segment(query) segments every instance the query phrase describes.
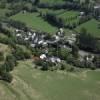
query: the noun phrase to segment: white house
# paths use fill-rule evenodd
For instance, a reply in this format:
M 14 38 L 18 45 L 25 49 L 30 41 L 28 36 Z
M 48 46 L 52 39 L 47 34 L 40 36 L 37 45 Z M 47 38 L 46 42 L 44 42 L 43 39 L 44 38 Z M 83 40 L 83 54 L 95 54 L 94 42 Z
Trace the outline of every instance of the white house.
M 30 44 L 30 46 L 34 48 L 36 45 L 37 44 Z
M 56 61 L 59 63 L 61 63 L 61 59 L 60 58 L 56 58 Z
M 80 16 L 84 16 L 85 12 L 80 12 Z
M 27 41 L 30 39 L 27 37 L 26 36 L 24 40 Z
M 22 30 L 16 29 L 15 32 L 18 33 L 22 32 Z
M 52 56 L 52 57 L 49 58 L 49 60 L 53 63 L 61 63 L 61 59 L 57 57 Z
M 32 36 L 32 33 L 30 32 L 28 32 L 28 36 Z
M 38 41 L 39 46 L 41 44 L 43 44 L 43 42 L 45 41 L 42 40 Z
M 60 37 L 56 35 L 52 36 L 56 39 L 54 40 L 60 40 Z
M 51 57 L 49 58 L 52 63 L 56 63 L 56 58 L 55 57 Z
M 34 41 L 34 43 L 37 43 L 38 42 L 38 38 L 37 37 Z
M 43 60 L 47 58 L 45 54 L 41 54 L 40 56 L 40 60 L 41 59 Z
M 32 41 L 35 37 L 36 35 L 36 33 L 33 33 L 32 37 Z
M 48 43 L 47 42 L 43 42 L 42 46 L 43 45 L 44 46 L 48 46 Z
M 18 34 L 20 33 L 16 34 L 16 37 L 22 37 L 22 34 Z

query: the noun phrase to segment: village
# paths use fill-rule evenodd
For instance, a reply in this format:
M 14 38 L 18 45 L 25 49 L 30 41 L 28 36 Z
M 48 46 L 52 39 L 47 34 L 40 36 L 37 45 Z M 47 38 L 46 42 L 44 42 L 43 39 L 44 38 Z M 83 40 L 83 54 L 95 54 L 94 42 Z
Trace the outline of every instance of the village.
M 100 0 L 0 0 L 0 100 L 100 100 Z
M 65 36 L 64 30 L 65 29 L 61 28 L 53 35 L 49 36 L 45 33 L 41 32 L 37 32 L 33 30 L 26 32 L 25 32 L 22 30 L 16 29 L 15 31 L 17 40 L 21 40 L 20 39 L 24 41 L 24 42 L 28 42 L 29 44 L 33 49 L 36 48 L 44 52 L 39 54 L 41 55 L 35 56 L 34 56 L 33 60 L 39 61 L 42 60 L 44 62 L 50 62 L 54 64 L 56 64 L 56 66 L 64 61 L 64 59 L 60 59 L 62 58 L 58 55 L 60 54 L 54 55 L 49 55 L 48 52 L 49 54 L 49 49 L 53 47 L 54 48 L 56 48 L 56 50 L 59 50 L 59 48 L 65 49 L 71 52 L 72 51 L 72 47 L 75 43 L 77 40 L 77 34 L 74 33 L 69 36 Z M 84 61 L 84 57 L 86 57 L 86 61 L 91 62 L 92 62 L 94 58 L 94 54 L 92 54 L 92 53 L 81 50 L 78 51 L 79 56 L 78 60 L 82 62 Z

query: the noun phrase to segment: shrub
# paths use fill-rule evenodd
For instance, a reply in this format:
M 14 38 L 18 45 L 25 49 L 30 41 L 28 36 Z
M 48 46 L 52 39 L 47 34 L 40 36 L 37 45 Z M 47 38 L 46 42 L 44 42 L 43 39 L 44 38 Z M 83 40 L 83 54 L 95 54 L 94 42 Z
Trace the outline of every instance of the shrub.
M 3 80 L 10 83 L 11 82 L 13 78 L 11 74 L 7 72 L 3 72 L 1 76 L 2 77 L 2 81 Z
M 4 60 L 4 56 L 3 52 L 0 51 L 0 61 L 3 61 Z

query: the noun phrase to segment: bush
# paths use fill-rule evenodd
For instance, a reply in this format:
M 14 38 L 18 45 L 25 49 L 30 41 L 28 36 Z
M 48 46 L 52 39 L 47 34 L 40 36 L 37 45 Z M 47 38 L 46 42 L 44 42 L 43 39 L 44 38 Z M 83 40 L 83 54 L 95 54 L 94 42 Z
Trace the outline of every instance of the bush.
M 18 60 L 22 60 L 31 58 L 31 52 L 27 51 L 28 50 L 24 50 L 20 47 L 18 46 L 17 45 L 15 49 L 14 47 L 14 50 L 12 52 L 13 56 Z
M 60 49 L 58 54 L 61 59 L 66 60 L 69 54 L 69 51 L 67 49 L 63 48 Z
M 0 52 L 0 61 L 3 61 L 4 60 L 4 56 L 3 52 Z
M 7 72 L 3 72 L 1 76 L 3 78 L 1 79 L 7 82 L 11 83 L 13 78 L 11 74 Z

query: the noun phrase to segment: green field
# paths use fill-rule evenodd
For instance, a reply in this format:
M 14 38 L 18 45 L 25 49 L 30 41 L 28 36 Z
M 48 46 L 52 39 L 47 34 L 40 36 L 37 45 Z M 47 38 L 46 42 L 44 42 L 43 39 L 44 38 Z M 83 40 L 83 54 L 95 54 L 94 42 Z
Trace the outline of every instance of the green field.
M 22 14 L 24 13 L 20 13 L 16 15 L 11 17 L 12 19 L 17 20 L 23 22 L 27 24 L 27 26 L 32 27 L 34 29 L 43 30 L 41 31 L 52 33 L 53 31 L 53 33 L 57 31 L 57 28 L 51 25 L 47 22 L 42 19 L 39 15 L 39 13 L 28 13 Z
M 63 9 L 57 10 L 45 8 L 39 8 L 38 10 L 44 14 L 46 14 L 48 12 L 52 13 L 56 15 L 59 15 L 66 12 L 67 11 Z
M 70 23 L 68 24 L 77 23 L 79 21 L 78 14 L 79 16 L 79 12 L 77 11 L 71 11 L 73 10 L 69 11 L 65 10 L 65 11 L 57 16 L 57 17 L 61 18 L 65 20 L 65 24 L 67 24 Z
M 98 28 L 98 27 L 100 23 L 100 22 L 94 19 L 91 20 L 83 24 L 76 28 L 77 31 L 80 31 L 82 27 L 83 28 L 86 28 L 88 32 L 92 34 L 92 35 L 96 37 L 100 37 L 100 28 Z
M 10 84 L 8 84 L 2 81 L 0 81 L 0 100 L 100 100 L 100 71 L 84 71 L 75 73 L 71 73 L 60 71 L 54 72 L 46 71 L 48 72 L 43 72 L 33 68 L 35 66 L 30 62 L 32 61 L 24 61 L 19 63 L 19 66 L 16 67 L 12 74 L 13 74 L 14 78 L 12 83 Z
M 27 26 L 37 30 L 39 30 L 53 34 L 55 34 L 58 30 L 58 28 L 54 26 L 53 26 L 46 21 L 42 19 L 39 15 L 39 13 L 28 13 L 22 14 L 24 13 L 20 13 L 16 15 L 11 17 L 11 19 L 17 20 L 22 22 L 26 23 Z M 66 35 L 72 34 L 72 32 L 70 30 L 66 29 L 65 28 Z M 59 11 L 56 13 L 61 13 Z
M 79 19 L 78 15 L 79 17 L 79 12 L 78 11 L 68 10 L 61 9 L 59 10 L 45 9 L 40 9 L 38 10 L 44 14 L 48 12 L 51 13 L 56 14 L 54 15 L 58 17 L 56 18 L 60 18 L 64 20 L 66 25 L 67 24 L 69 23 L 70 24 L 74 23 L 78 23 Z

